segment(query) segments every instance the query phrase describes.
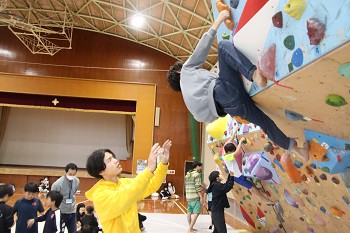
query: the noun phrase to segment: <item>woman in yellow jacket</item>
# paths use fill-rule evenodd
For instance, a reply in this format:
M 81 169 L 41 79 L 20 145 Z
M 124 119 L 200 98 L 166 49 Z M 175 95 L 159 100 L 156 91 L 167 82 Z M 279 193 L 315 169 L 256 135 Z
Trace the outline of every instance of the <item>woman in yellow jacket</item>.
M 102 179 L 95 184 L 86 194 L 87 199 L 93 202 L 96 212 L 99 217 L 104 233 L 136 233 L 140 232 L 138 218 L 137 201 L 149 196 L 154 192 L 158 190 L 165 178 L 168 169 L 169 153 L 171 145 L 171 141 L 167 140 L 161 148 L 157 142 L 151 149 L 147 167 L 134 178 L 118 178 L 122 171 L 122 168 L 115 156 L 114 153 L 107 149 L 101 149 L 94 152 L 90 155 L 87 161 L 87 171 L 91 176 Z M 157 158 L 160 154 L 161 162 L 157 165 Z

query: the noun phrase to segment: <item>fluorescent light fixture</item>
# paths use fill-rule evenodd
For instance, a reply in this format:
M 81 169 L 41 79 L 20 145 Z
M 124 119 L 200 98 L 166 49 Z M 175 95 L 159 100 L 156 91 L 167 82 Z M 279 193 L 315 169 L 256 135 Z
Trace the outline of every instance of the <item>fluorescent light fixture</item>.
M 136 14 L 132 19 L 131 22 L 132 26 L 136 27 L 137 28 L 141 28 L 143 25 L 145 20 L 144 17 L 143 18 L 140 14 Z

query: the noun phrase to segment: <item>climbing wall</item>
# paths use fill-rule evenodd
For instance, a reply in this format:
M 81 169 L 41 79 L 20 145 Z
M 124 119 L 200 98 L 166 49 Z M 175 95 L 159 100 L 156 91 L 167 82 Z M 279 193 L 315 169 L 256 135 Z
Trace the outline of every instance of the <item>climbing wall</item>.
M 324 171 L 311 160 L 305 163 L 296 157 L 291 156 L 292 164 L 297 171 L 301 183 L 293 183 L 286 172 L 280 161 L 285 150 L 279 148 L 267 153 L 273 170 L 276 171 L 278 178 L 277 183 L 270 180 L 256 183 L 270 199 L 279 202 L 275 207 L 266 204 L 245 188 L 237 184 L 233 187 L 232 194 L 240 206 L 243 215 L 253 232 L 339 232 L 341 233 L 350 232 L 349 216 L 350 207 L 349 203 L 350 197 L 340 174 L 330 174 Z M 255 131 L 251 124 L 249 132 L 238 137 L 238 139 L 243 136 L 248 139 L 248 143 L 244 145 L 243 151 L 247 152 L 253 152 L 262 151 L 265 145 L 269 140 L 261 130 Z M 216 152 L 220 152 L 220 145 L 226 141 L 226 139 L 219 141 L 208 137 L 208 146 Z M 231 136 L 229 131 L 227 136 Z
M 254 83 L 248 91 L 260 108 L 271 117 L 286 135 L 297 138 L 299 142 L 304 139 L 309 140 L 311 147 L 310 154 L 311 158 L 307 163 L 292 155 L 287 155 L 283 149 L 276 148 L 269 153 L 263 152 L 264 146 L 269 140 L 259 128 L 253 125 L 241 125 L 238 138 L 244 136 L 249 140 L 243 148 L 247 155 L 257 155 L 272 165 L 267 169 L 273 172 L 263 173 L 268 175 L 276 172 L 278 179 L 273 178 L 262 182 L 256 181 L 257 186 L 262 188 L 270 199 L 280 201 L 273 207 L 265 204 L 245 188 L 235 184 L 232 194 L 240 205 L 241 210 L 252 230 L 258 232 L 350 232 L 349 212 L 350 208 L 350 107 L 348 103 L 350 99 L 350 16 L 350 0 L 329 1 L 325 0 L 314 1 L 308 0 L 271 0 L 266 3 L 261 2 L 260 11 L 254 13 L 234 35 L 225 29 L 219 29 L 217 38 L 220 42 L 223 33 L 230 34 L 236 46 L 255 64 L 263 50 L 273 45 L 274 64 L 269 72 L 274 76 L 265 88 L 258 88 Z M 219 153 L 221 145 L 230 137 L 231 128 L 229 127 L 215 137 L 209 136 L 207 143 L 211 150 Z M 239 1 L 238 7 L 232 10 L 235 24 L 248 15 L 246 6 L 255 0 Z M 289 88 L 274 85 L 276 82 Z M 270 60 L 264 56 L 260 61 Z M 214 162 L 221 164 L 217 157 Z M 218 12 L 214 10 L 214 16 L 217 17 Z M 227 5 L 233 1 L 224 1 Z

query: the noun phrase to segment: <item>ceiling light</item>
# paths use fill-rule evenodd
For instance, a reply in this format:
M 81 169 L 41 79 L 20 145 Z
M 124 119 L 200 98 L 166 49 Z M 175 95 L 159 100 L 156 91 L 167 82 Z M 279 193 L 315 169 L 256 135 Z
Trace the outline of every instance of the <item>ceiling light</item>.
M 133 26 L 137 28 L 143 27 L 142 26 L 145 20 L 140 14 L 136 14 L 132 19 L 131 23 L 132 25 Z

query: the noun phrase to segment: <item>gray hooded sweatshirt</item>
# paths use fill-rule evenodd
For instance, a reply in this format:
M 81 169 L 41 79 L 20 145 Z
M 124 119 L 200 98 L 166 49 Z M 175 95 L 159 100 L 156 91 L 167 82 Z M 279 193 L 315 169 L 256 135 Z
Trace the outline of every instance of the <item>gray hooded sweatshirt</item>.
M 181 89 L 184 101 L 188 109 L 198 122 L 211 122 L 217 119 L 219 116 L 216 109 L 213 93 L 216 79 L 220 76 L 207 70 L 197 68 L 203 65 L 207 57 L 216 34 L 216 30 L 210 28 L 208 32 L 205 33 L 199 42 L 194 52 L 184 64 L 181 71 L 180 82 Z

